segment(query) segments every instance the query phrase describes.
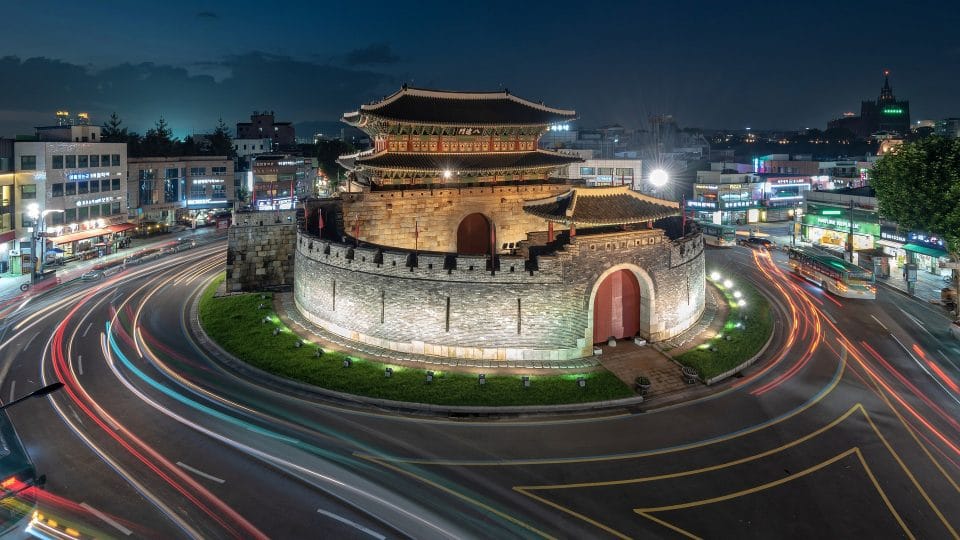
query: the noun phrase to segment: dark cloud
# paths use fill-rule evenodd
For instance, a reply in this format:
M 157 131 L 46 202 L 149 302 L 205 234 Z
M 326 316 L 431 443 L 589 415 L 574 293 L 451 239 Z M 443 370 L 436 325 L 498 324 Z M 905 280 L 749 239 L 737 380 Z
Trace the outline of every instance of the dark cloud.
M 389 44 L 385 43 L 377 43 L 364 48 L 353 49 L 344 55 L 344 63 L 348 65 L 357 66 L 390 65 L 400 61 L 400 57 L 393 53 Z
M 0 85 L 0 109 L 7 111 L 43 111 L 27 117 L 0 112 L 1 135 L 30 133 L 33 126 L 51 122 L 54 110 L 88 111 L 95 122 L 101 123 L 115 110 L 132 129 L 142 132 L 163 115 L 179 136 L 197 130 L 210 129 L 221 116 L 229 123 L 244 120 L 255 109 L 274 109 L 281 119 L 295 122 L 310 120 L 337 120 L 342 113 L 390 92 L 399 84 L 392 76 L 372 71 L 347 68 L 258 52 L 252 52 L 202 64 L 221 69 L 226 75 L 219 79 L 207 74 L 193 74 L 185 67 L 146 63 L 124 63 L 97 70 L 49 58 L 31 58 L 23 60 L 11 56 L 0 58 L 0 69 L 10 81 L 17 81 L 16 85 Z
M 197 13 L 198 18 L 211 20 L 218 19 L 219 15 L 217 13 L 209 11 L 202 11 Z

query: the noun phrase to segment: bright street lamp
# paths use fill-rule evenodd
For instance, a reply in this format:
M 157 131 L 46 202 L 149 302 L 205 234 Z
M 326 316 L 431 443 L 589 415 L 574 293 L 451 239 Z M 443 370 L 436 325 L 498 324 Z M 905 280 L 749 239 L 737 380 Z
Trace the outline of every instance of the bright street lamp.
M 668 173 L 663 169 L 659 168 L 652 171 L 649 178 L 650 183 L 654 186 L 658 188 L 664 186 L 667 182 L 669 178 Z

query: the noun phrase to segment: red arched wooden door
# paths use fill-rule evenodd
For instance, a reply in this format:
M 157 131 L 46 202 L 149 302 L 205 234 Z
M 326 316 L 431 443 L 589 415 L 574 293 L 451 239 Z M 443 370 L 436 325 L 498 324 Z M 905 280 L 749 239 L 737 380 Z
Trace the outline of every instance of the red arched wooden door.
M 492 236 L 492 228 L 490 222 L 483 214 L 478 213 L 474 213 L 465 217 L 460 223 L 457 230 L 457 253 L 464 255 L 489 255 L 491 250 Z
M 635 336 L 640 327 L 639 323 L 640 307 L 640 290 L 638 281 L 631 271 L 623 269 L 612 273 L 603 280 L 597 289 L 594 301 L 593 321 L 594 325 L 593 338 L 594 343 L 606 342 L 610 336 L 618 339 Z

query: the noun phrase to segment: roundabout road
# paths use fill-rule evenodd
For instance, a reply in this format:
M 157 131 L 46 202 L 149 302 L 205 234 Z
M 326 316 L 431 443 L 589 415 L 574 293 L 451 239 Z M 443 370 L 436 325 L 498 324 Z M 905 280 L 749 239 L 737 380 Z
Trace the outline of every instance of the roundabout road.
M 929 307 L 882 290 L 876 302 L 832 298 L 786 272 L 784 256 L 740 248 L 708 251 L 708 269 L 756 283 L 780 313 L 774 341 L 758 364 L 708 397 L 647 412 L 624 410 L 597 417 L 580 416 L 466 420 L 400 415 L 313 402 L 235 376 L 208 357 L 188 330 L 189 307 L 208 281 L 224 267 L 225 246 L 220 242 L 126 271 L 102 283 L 65 285 L 6 316 L 0 353 L 5 369 L 0 395 L 6 397 L 59 377 L 67 387 L 41 404 L 10 410 L 13 420 L 49 487 L 37 506 L 100 536 L 197 537 L 565 537 L 891 537 L 957 537 L 960 392 L 956 367 L 947 360 L 960 354 L 940 327 L 941 316 Z

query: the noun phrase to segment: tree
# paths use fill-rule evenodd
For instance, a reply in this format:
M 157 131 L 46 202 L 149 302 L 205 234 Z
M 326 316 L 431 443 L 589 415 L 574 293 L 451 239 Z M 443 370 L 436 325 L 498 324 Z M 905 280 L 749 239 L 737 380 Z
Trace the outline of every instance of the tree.
M 175 147 L 175 142 L 172 137 L 172 132 L 162 115 L 154 127 L 148 130 L 142 140 L 142 155 L 152 157 L 159 156 L 161 157 L 173 155 Z
M 214 155 L 222 155 L 230 157 L 235 157 L 235 151 L 233 147 L 233 142 L 229 127 L 223 121 L 222 117 L 218 119 L 218 123 L 210 139 L 212 146 L 212 151 Z
M 101 136 L 101 142 L 110 142 L 114 143 L 119 142 L 128 142 L 129 134 L 127 128 L 122 126 L 122 121 L 115 111 L 110 116 L 109 120 L 102 125 Z
M 316 155 L 318 159 L 318 165 L 333 187 L 338 184 L 339 175 L 346 171 L 336 161 L 339 156 L 354 153 L 355 149 L 351 144 L 340 140 L 334 139 L 332 140 L 319 140 L 316 144 Z
M 938 137 L 930 137 L 899 146 L 895 153 L 887 154 L 876 163 L 870 175 L 870 183 L 876 189 L 880 214 L 907 228 L 927 231 L 944 239 L 953 263 L 960 262 L 960 139 L 946 139 Z M 953 269 L 953 288 L 957 290 L 958 271 Z

